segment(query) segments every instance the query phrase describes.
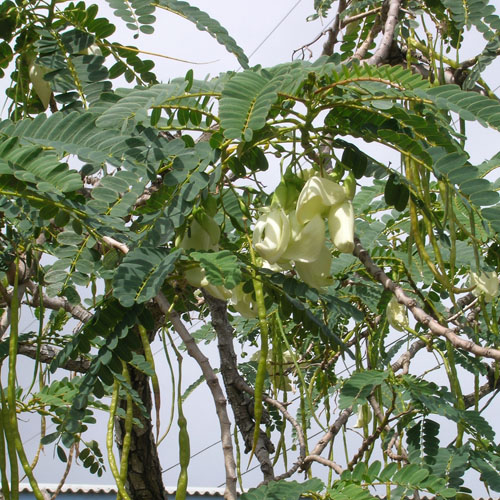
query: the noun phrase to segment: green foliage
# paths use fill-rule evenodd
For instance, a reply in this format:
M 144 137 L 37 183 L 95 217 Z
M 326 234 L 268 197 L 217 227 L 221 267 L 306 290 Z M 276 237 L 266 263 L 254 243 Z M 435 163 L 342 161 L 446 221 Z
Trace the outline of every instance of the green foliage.
M 241 405 L 233 395 L 246 384 L 260 388 L 253 353 L 257 344 L 268 354 L 263 392 L 284 405 L 266 405 L 271 417 L 261 419 L 268 450 L 253 450 L 260 460 L 277 443 L 273 461 L 307 469 L 297 456 L 299 433 L 308 434 L 306 454 L 315 448 L 312 425 L 320 426 L 325 441 L 345 439 L 345 455 L 322 452 L 332 470 L 327 486 L 315 478 L 303 482 L 271 481 L 242 495 L 246 500 L 315 498 L 372 499 L 377 485 L 394 499 L 420 493 L 448 499 L 467 491 L 465 474 L 473 468 L 492 491 L 499 491 L 500 459 L 493 422 L 488 422 L 484 408 L 493 403 L 498 387 L 498 293 L 495 287 L 500 260 L 499 154 L 476 166 L 471 159 L 465 122 L 500 132 L 500 103 L 485 81 L 484 70 L 498 62 L 500 19 L 486 1 L 433 0 L 404 6 L 385 65 L 370 65 L 370 56 L 380 49 L 378 33 L 391 34 L 380 1 L 314 2 L 314 11 L 342 42 L 335 46 L 335 55 L 250 69 L 244 51 L 220 24 L 198 8 L 180 0 L 108 0 L 116 17 L 135 33 L 153 34 L 158 8 L 186 18 L 236 56 L 243 70 L 196 81 L 191 70 L 162 84 L 139 49 L 115 42 L 113 20 L 98 17 L 98 7 L 81 2 L 3 2 L 0 9 L 0 79 L 11 69 L 6 120 L 0 121 L 0 267 L 1 291 L 0 362 L 12 369 L 19 351 L 36 357 L 32 387 L 19 387 L 10 375 L 0 411 L 0 466 L 4 488 L 9 459 L 24 459 L 13 441 L 8 412 L 36 412 L 51 419 L 56 429 L 41 439 L 43 445 L 53 444 L 58 459 L 69 464 L 69 448 L 78 446 L 80 463 L 100 477 L 105 464 L 98 444 L 85 438 L 97 409 L 110 412 L 106 399 L 112 392 L 121 400 L 115 417 L 137 426 L 150 418 L 151 407 L 131 373 L 151 377 L 157 412 L 160 407 L 158 376 L 163 367 L 150 361 L 148 344 L 161 327 L 184 335 L 183 345 L 165 345 L 170 374 L 176 373 L 170 363 L 186 349 L 205 367 L 220 363 L 196 354 L 180 323 L 200 322 L 192 336 L 201 350 L 218 339 L 221 373 L 246 447 L 255 427 L 246 410 L 255 407 L 249 394 Z M 352 197 L 354 236 L 345 227 L 348 253 L 342 253 L 332 243 L 326 222 Z M 471 60 L 449 59 L 443 55 L 466 44 L 472 26 L 484 35 L 485 44 Z M 277 251 L 272 264 L 252 240 L 257 221 L 272 210 L 281 216 L 265 227 L 262 240 Z M 404 315 L 419 308 L 433 319 L 394 321 L 389 305 L 396 289 Z M 9 317 L 15 332 L 17 314 L 32 314 L 38 325 L 10 338 L 5 333 Z M 489 274 L 491 294 L 469 286 L 471 272 Z M 50 370 L 58 374 L 76 362 L 82 376 L 48 379 L 44 363 L 51 361 Z M 323 177 L 325 193 L 302 190 L 312 175 Z M 207 380 L 210 370 L 184 390 L 178 389 L 179 403 Z M 229 311 L 212 312 L 208 293 L 228 301 Z M 243 361 L 235 370 L 230 339 L 240 342 Z M 202 234 L 189 249 L 183 243 L 196 221 Z M 291 244 L 309 249 L 296 260 L 283 258 Z M 299 221 L 299 205 L 309 203 L 311 219 Z M 286 192 L 286 204 L 271 188 L 277 182 Z M 122 76 L 129 88 L 114 89 L 111 82 Z M 183 443 L 190 427 L 180 413 Z M 186 446 L 181 450 L 183 471 L 190 455 Z M 21 307 L 16 307 L 15 265 Z M 81 322 L 71 333 L 70 317 Z M 429 378 L 439 368 L 439 385 Z M 336 5 L 345 10 L 328 19 Z M 225 423 L 222 402 L 217 400 L 219 414 Z M 44 74 L 37 82 L 33 64 Z M 455 435 L 443 440 L 443 428 Z M 384 454 L 385 466 L 373 458 Z M 311 255 L 322 246 L 321 258 Z M 131 480 L 117 474 L 118 483 Z M 441 84 L 452 76 L 455 84 Z
M 323 487 L 322 482 L 318 479 L 311 479 L 303 483 L 298 483 L 295 481 L 281 481 L 273 482 L 269 484 L 261 486 L 255 489 L 251 489 L 240 497 L 243 500 L 298 500 L 304 492 L 319 492 Z

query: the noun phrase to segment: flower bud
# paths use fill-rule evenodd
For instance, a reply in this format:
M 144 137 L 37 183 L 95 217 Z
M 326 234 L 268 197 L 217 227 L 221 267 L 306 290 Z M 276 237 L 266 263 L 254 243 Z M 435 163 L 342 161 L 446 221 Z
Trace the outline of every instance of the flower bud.
M 405 330 L 409 325 L 407 313 L 405 306 L 398 302 L 394 295 L 389 302 L 386 309 L 386 316 L 389 324 L 396 330 L 401 332 Z
M 256 223 L 253 234 L 253 244 L 259 255 L 272 264 L 276 263 L 285 251 L 288 245 L 290 238 L 290 232 L 289 221 L 284 211 L 280 208 L 271 208 L 269 212 L 263 214 Z
M 44 79 L 44 75 L 51 71 L 50 69 L 41 66 L 33 62 L 29 67 L 29 77 L 35 91 L 43 105 L 44 109 L 48 107 L 52 93 L 52 90 L 49 82 Z
M 295 268 L 300 278 L 311 287 L 320 288 L 330 285 L 333 281 L 331 277 L 330 272 L 332 258 L 329 250 L 323 243 L 317 260 L 313 262 L 296 262 Z
M 351 171 L 348 176 L 344 179 L 343 184 L 343 188 L 346 194 L 347 199 L 352 201 L 355 195 L 356 191 L 356 180 L 354 175 Z
M 315 215 L 324 215 L 330 206 L 342 203 L 347 198 L 344 189 L 337 183 L 331 180 L 318 176 L 314 176 L 307 180 L 298 198 L 296 209 L 296 217 L 300 224 L 304 224 L 313 219 Z
M 346 201 L 341 204 L 333 206 L 330 210 L 328 220 L 330 235 L 332 241 L 337 249 L 343 253 L 352 253 L 354 249 L 354 216 L 352 204 L 350 201 Z
M 484 298 L 485 302 L 491 302 L 498 294 L 498 290 L 499 284 L 498 277 L 497 273 L 493 271 L 491 272 L 482 271 L 478 274 L 472 271 L 470 274 L 470 285 L 477 287 L 471 292 L 477 297 L 484 293 Z
M 363 404 L 365 405 L 359 405 L 358 407 L 357 420 L 354 426 L 354 428 L 362 428 L 370 422 L 372 417 L 370 410 L 367 404 Z
M 292 260 L 298 262 L 313 262 L 317 260 L 325 240 L 325 227 L 324 222 L 321 216 L 317 215 L 303 226 L 297 220 L 295 210 L 289 216 L 291 234 L 288 246 L 281 258 L 287 260 Z

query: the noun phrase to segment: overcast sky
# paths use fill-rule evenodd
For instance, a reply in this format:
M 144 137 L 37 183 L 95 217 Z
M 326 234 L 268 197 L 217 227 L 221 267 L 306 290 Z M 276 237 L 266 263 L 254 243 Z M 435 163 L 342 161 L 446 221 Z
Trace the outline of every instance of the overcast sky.
M 293 51 L 314 40 L 324 27 L 319 20 L 308 24 L 305 19 L 312 13 L 313 0 L 292 1 L 288 0 L 254 0 L 250 2 L 222 0 L 208 2 L 199 0 L 190 2 L 207 12 L 221 23 L 250 57 L 250 64 L 273 65 L 291 60 Z M 103 0 L 96 0 L 102 8 L 98 16 L 106 16 L 120 28 L 111 39 L 136 46 L 144 50 L 201 63 L 215 61 L 208 64 L 186 64 L 162 58 L 153 58 L 156 63 L 155 71 L 159 79 L 165 82 L 172 78 L 184 75 L 188 69 L 193 69 L 196 77 L 203 78 L 208 74 L 214 76 L 223 71 L 236 70 L 239 66 L 235 58 L 206 33 L 198 31 L 195 26 L 179 17 L 159 9 L 156 13 L 157 19 L 154 35 L 141 35 L 137 41 L 132 38 L 133 33 L 125 28 L 119 19 L 112 20 L 112 13 Z M 200 386 L 187 400 L 184 406 L 191 440 L 191 450 L 193 454 L 218 441 L 220 436 L 213 403 L 208 390 Z M 212 487 L 218 486 L 225 481 L 221 449 L 218 444 L 192 459 L 189 471 L 189 485 Z M 490 157 L 498 151 L 498 134 L 478 127 L 472 132 L 478 147 L 472 148 L 473 161 L 481 161 Z M 57 458 L 52 459 L 53 446 L 49 445 L 37 468 L 37 478 L 43 482 L 58 482 L 64 468 Z M 160 343 L 155 341 L 153 352 L 158 351 L 157 366 L 163 388 L 162 429 L 166 425 L 170 408 L 170 381 Z M 170 435 L 160 446 L 160 458 L 164 470 L 177 463 L 177 430 L 175 422 Z M 112 483 L 111 473 L 98 480 L 82 467 L 74 465 L 66 483 Z M 200 375 L 199 368 L 187 356 L 184 365 L 187 374 L 183 376 L 184 388 L 196 381 Z M 23 437 L 31 447 L 37 444 L 39 435 L 38 428 L 32 424 L 23 427 Z M 164 481 L 166 485 L 176 485 L 178 468 L 165 472 Z M 209 358 L 214 360 L 218 357 L 214 346 L 201 346 Z M 260 473 L 256 471 L 247 475 L 247 487 L 261 479 Z M 484 45 L 481 38 L 468 35 L 478 49 Z M 321 53 L 322 40 L 311 47 L 316 57 Z M 96 428 L 91 435 L 98 439 L 104 437 L 104 431 Z M 248 456 L 242 456 L 242 463 L 246 469 Z M 290 464 L 295 458 L 294 452 L 289 452 Z M 0 83 L 2 96 L 6 81 Z M 493 67 L 489 72 L 492 77 L 495 73 Z M 100 439 L 104 451 L 104 440 Z M 493 3 L 498 7 L 500 0 Z M 257 463 L 254 458 L 252 467 Z

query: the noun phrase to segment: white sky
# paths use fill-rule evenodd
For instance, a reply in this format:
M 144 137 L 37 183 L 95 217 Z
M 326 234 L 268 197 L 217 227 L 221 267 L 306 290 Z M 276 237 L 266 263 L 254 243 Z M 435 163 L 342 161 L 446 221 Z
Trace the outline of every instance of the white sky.
M 249 56 L 264 42 L 251 58 L 249 63 L 270 66 L 290 60 L 292 52 L 313 40 L 323 28 L 319 21 L 308 23 L 305 18 L 312 13 L 312 0 L 301 0 L 297 2 L 288 0 L 254 0 L 250 2 L 222 0 L 211 2 L 192 0 L 192 4 L 207 12 L 224 26 Z M 161 81 L 184 75 L 192 67 L 197 78 L 204 78 L 207 74 L 216 75 L 220 72 L 238 69 L 239 65 L 236 59 L 205 32 L 201 32 L 192 24 L 159 8 L 156 13 L 157 19 L 154 35 L 141 35 L 137 41 L 132 38 L 133 33 L 124 27 L 119 29 L 111 39 L 127 44 L 134 45 L 144 50 L 198 62 L 217 61 L 209 64 L 195 65 L 181 63 L 161 58 L 154 58 L 156 63 L 155 71 Z M 218 441 L 220 437 L 212 399 L 207 388 L 203 386 L 187 399 L 184 408 L 188 422 L 192 454 Z M 215 446 L 191 460 L 189 472 L 189 486 L 217 487 L 224 481 L 224 470 L 220 446 Z M 474 145 L 471 151 L 474 161 L 481 161 L 490 157 L 498 151 L 498 134 L 477 126 L 471 133 Z M 51 483 L 58 482 L 64 468 L 57 458 L 52 458 L 52 445 L 48 445 L 37 469 L 37 477 L 42 482 Z M 165 428 L 170 410 L 170 381 L 159 342 L 154 342 L 153 352 L 159 351 L 157 363 L 161 384 L 165 390 L 162 396 L 162 428 Z M 177 430 L 175 422 L 170 435 L 159 447 L 161 464 L 164 469 L 177 463 Z M 111 473 L 100 479 L 87 473 L 83 467 L 74 465 L 66 483 L 112 483 Z M 182 377 L 185 389 L 200 376 L 199 368 L 186 356 L 184 363 L 187 373 Z M 37 424 L 30 423 L 22 427 L 23 438 L 28 441 L 29 449 L 37 444 L 39 434 Z M 121 21 L 115 18 L 103 0 L 96 0 L 101 7 L 98 17 L 106 16 L 118 26 L 122 25 Z M 164 484 L 175 485 L 177 481 L 178 467 L 164 473 Z M 245 486 L 250 487 L 261 479 L 260 473 L 256 471 L 245 475 Z M 215 345 L 201 346 L 205 353 L 212 361 L 218 359 Z M 101 441 L 104 455 L 104 428 L 92 430 L 92 437 Z M 315 58 L 321 53 L 322 39 L 312 47 Z M 499 65 L 489 70 L 490 82 L 498 82 L 495 73 Z M 479 48 L 484 45 L 481 40 L 473 35 L 466 36 L 474 36 L 474 45 Z M 242 469 L 246 468 L 249 456 L 242 456 Z M 293 462 L 296 455 L 292 450 L 289 454 L 289 463 Z M 0 82 L 1 97 L 6 82 Z M 377 149 L 380 160 L 384 159 L 384 153 Z M 500 0 L 494 0 L 497 10 L 500 4 Z M 294 7 L 293 12 L 284 19 L 285 15 Z M 291 478 L 301 481 L 302 475 Z M 320 471 L 321 467 L 315 467 L 314 472 Z M 22 370 L 29 376 L 30 370 Z M 255 458 L 251 466 L 258 464 Z M 482 489 L 476 493 L 484 494 Z

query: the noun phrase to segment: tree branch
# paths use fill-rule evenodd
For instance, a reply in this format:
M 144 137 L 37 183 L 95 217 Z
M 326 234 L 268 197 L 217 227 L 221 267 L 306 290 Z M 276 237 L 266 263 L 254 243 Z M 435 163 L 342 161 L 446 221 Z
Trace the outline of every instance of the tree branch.
M 212 323 L 217 335 L 220 360 L 220 368 L 229 402 L 233 410 L 236 423 L 243 437 L 246 446 L 245 450 L 246 454 L 252 449 L 255 424 L 251 412 L 253 408 L 245 393 L 249 394 L 253 397 L 254 391 L 248 386 L 239 373 L 237 366 L 237 360 L 233 345 L 234 331 L 228 319 L 226 302 L 217 299 L 204 292 L 205 300 L 209 307 L 211 313 Z M 259 461 L 261 470 L 265 481 L 274 480 L 274 473 L 270 453 L 274 453 L 274 447 L 270 438 L 261 430 L 255 450 L 255 455 Z
M 384 33 L 381 41 L 374 55 L 367 60 L 368 64 L 377 65 L 385 62 L 390 52 L 394 39 L 394 33 L 396 25 L 398 21 L 401 0 L 388 0 L 389 2 L 387 16 L 384 27 Z
M 401 287 L 397 285 L 387 276 L 383 270 L 374 263 L 369 254 L 363 247 L 359 239 L 355 237 L 355 247 L 353 253 L 364 265 L 369 274 L 377 281 L 381 283 L 384 288 L 393 292 L 399 303 L 404 305 L 409 309 L 416 320 L 429 329 L 432 334 L 438 336 L 446 338 L 454 347 L 463 349 L 478 356 L 500 360 L 500 350 L 492 348 L 486 348 L 476 344 L 472 341 L 461 338 L 452 330 L 442 325 L 418 306 L 415 300 L 407 296 Z
M 36 344 L 20 343 L 18 345 L 18 353 L 33 359 L 37 359 L 43 363 L 51 363 L 55 357 L 59 354 L 59 350 L 47 345 L 42 345 L 39 350 Z M 67 370 L 82 373 L 86 373 L 90 366 L 90 360 L 80 357 L 76 359 L 69 359 L 64 365 L 59 367 Z
M 226 481 L 225 500 L 237 500 L 236 485 L 236 466 L 233 451 L 231 431 L 231 424 L 227 413 L 226 400 L 214 371 L 210 364 L 208 359 L 201 351 L 183 323 L 179 315 L 175 310 L 171 309 L 170 304 L 162 292 L 160 292 L 155 299 L 161 310 L 170 321 L 176 332 L 178 333 L 185 345 L 189 355 L 194 358 L 200 367 L 212 394 L 216 408 L 217 415 L 219 420 L 226 473 Z

